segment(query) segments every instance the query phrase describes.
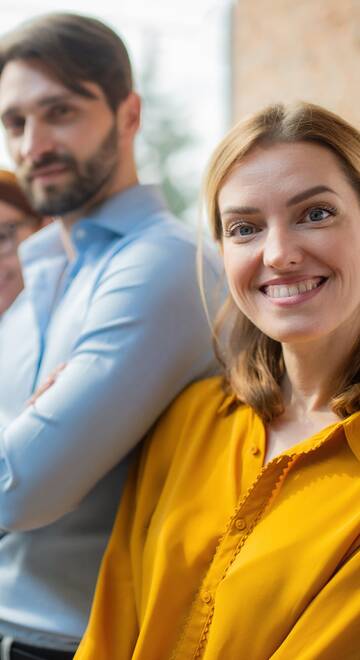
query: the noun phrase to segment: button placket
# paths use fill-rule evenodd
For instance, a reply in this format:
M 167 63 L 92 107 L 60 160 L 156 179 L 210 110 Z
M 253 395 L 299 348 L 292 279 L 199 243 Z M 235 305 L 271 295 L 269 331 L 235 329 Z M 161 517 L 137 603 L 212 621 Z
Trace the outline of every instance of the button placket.
M 210 592 L 208 591 L 203 591 L 201 595 L 202 602 L 208 605 L 213 601 L 212 596 Z
M 188 623 L 174 656 L 174 660 L 186 660 L 192 658 L 201 658 L 205 652 L 208 636 L 216 605 L 216 592 L 219 585 L 226 577 L 229 570 L 236 560 L 248 537 L 263 514 L 278 484 L 284 477 L 290 458 L 285 456 L 278 463 L 266 466 L 243 499 L 227 525 L 225 534 L 221 538 L 201 588 L 195 601 L 188 619 Z M 198 633 L 198 642 L 195 648 L 190 646 Z
M 235 523 L 234 523 L 237 530 L 242 531 L 246 529 L 247 527 L 245 519 L 241 517 L 235 519 Z

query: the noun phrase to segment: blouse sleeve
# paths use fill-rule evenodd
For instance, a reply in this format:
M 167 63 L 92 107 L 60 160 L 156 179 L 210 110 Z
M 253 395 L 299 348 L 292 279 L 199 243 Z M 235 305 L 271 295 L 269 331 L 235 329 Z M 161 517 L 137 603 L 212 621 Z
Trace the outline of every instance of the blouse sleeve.
M 117 516 L 107 548 L 102 561 L 87 629 L 74 659 L 81 660 L 130 660 L 133 655 L 140 632 L 146 598 L 146 586 L 149 570 L 144 570 L 144 549 L 146 544 L 148 527 L 165 483 L 184 422 L 185 412 L 192 397 L 192 387 L 189 387 L 161 418 L 143 446 L 140 457 L 129 474 Z
M 129 476 L 111 536 L 101 565 L 87 629 L 75 656 L 76 660 L 108 660 L 115 657 L 114 652 L 116 648 L 116 659 L 128 660 L 132 657 L 139 631 L 135 592 L 134 587 L 132 563 L 129 549 L 131 537 L 132 517 L 136 499 L 136 465 Z

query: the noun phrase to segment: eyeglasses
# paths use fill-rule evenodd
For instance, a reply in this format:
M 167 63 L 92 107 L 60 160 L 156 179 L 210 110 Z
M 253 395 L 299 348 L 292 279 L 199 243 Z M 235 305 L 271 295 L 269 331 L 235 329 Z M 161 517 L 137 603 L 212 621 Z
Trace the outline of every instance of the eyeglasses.
M 31 217 L 22 219 L 15 222 L 11 221 L 6 221 L 0 222 L 0 256 L 7 255 L 16 250 L 19 243 L 19 238 L 18 233 L 21 229 L 31 227 L 35 229 L 38 228 L 39 221 L 33 217 Z

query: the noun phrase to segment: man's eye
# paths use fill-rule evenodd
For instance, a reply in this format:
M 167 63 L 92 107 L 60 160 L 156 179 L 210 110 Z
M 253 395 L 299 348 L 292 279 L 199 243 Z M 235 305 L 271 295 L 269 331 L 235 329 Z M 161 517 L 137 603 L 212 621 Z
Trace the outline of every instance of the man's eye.
M 52 118 L 62 118 L 67 116 L 71 113 L 71 109 L 69 106 L 63 105 L 58 105 L 51 108 L 51 109 L 50 113 L 49 113 Z
M 17 134 L 22 133 L 23 129 L 24 129 L 25 121 L 23 117 L 19 117 L 15 116 L 10 118 L 6 118 L 3 123 L 4 125 L 5 130 L 9 133 L 13 134 Z

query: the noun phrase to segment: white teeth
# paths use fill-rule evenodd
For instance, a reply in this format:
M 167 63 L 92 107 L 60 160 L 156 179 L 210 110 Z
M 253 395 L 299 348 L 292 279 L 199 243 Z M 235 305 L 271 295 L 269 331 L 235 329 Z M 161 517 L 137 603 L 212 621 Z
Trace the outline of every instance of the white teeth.
M 276 298 L 282 298 L 295 296 L 305 292 L 310 291 L 318 286 L 322 282 L 322 278 L 318 277 L 316 278 L 310 279 L 300 282 L 294 283 L 290 285 L 271 285 L 264 287 L 264 291 L 269 297 Z
M 299 291 L 299 287 L 295 285 L 293 285 L 288 288 L 288 290 L 290 295 L 297 295 Z

